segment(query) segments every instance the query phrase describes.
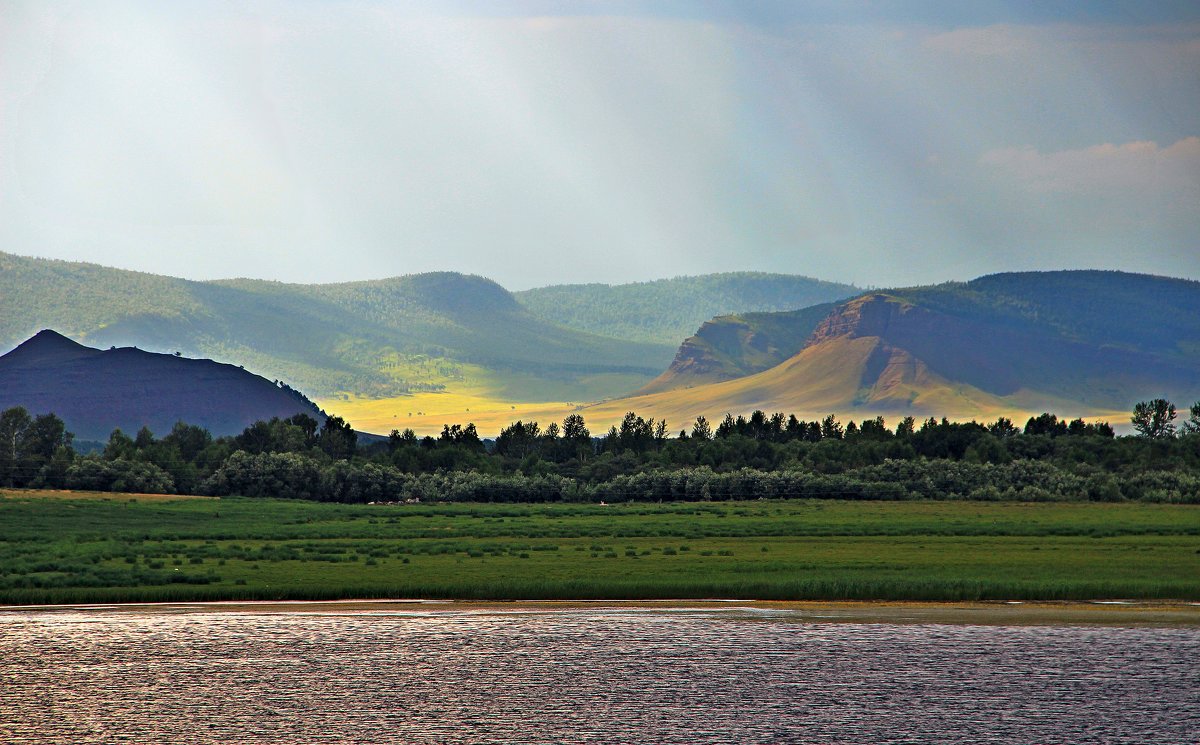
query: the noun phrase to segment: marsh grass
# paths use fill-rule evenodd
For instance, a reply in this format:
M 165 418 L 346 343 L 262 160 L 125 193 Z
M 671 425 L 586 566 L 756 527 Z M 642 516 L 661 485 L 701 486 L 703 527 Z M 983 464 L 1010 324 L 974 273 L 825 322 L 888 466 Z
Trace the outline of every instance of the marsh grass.
M 637 599 L 678 598 L 943 600 L 1145 598 L 1200 599 L 1200 510 L 1193 506 L 1145 504 L 914 502 L 769 502 L 612 505 L 443 505 L 373 506 L 244 499 L 157 501 L 43 499 L 32 494 L 0 501 L 0 603 L 135 602 L 436 597 L 470 599 Z

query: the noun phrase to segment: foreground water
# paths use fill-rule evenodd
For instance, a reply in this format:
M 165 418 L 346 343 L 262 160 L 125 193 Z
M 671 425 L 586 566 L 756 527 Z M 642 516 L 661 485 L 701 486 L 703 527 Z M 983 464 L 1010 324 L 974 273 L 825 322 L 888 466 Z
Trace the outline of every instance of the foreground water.
M 0 613 L 0 743 L 164 742 L 183 743 L 479 743 L 636 742 L 675 743 L 1200 743 L 1200 631 L 1194 628 L 1016 627 L 820 623 L 802 614 L 741 609 L 674 610 L 600 607 L 543 611 L 476 610 L 369 612 L 131 614 L 117 611 Z

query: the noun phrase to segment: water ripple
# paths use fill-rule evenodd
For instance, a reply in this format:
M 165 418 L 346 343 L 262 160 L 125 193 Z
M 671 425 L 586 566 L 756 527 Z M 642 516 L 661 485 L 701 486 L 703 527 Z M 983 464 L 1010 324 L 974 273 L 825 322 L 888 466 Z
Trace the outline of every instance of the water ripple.
M 687 743 L 1200 743 L 1200 633 L 1193 629 L 1026 627 L 805 623 L 784 615 L 755 618 L 719 612 L 647 613 L 596 608 L 567 613 L 396 613 L 132 615 L 118 612 L 0 614 L 0 741 L 7 743 L 593 743 L 626 742 Z

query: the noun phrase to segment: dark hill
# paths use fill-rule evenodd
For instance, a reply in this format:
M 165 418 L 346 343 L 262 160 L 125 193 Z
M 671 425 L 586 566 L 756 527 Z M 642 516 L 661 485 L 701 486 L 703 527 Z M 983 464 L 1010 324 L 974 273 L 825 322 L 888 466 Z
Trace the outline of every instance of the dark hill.
M 177 421 L 203 426 L 215 435 L 237 434 L 254 421 L 305 413 L 323 422 L 324 416 L 318 407 L 301 394 L 232 365 L 143 351 L 135 348 L 115 348 L 103 351 L 80 345 L 55 332 L 46 329 L 0 358 L 0 410 L 21 405 L 34 414 L 53 412 L 81 439 L 103 440 L 117 427 L 132 434 L 145 425 L 158 435 L 166 434 Z
M 41 369 L 49 365 L 64 364 L 92 358 L 103 353 L 99 350 L 84 346 L 52 330 L 43 330 L 7 354 L 0 357 L 6 367 L 13 370 L 30 368 Z

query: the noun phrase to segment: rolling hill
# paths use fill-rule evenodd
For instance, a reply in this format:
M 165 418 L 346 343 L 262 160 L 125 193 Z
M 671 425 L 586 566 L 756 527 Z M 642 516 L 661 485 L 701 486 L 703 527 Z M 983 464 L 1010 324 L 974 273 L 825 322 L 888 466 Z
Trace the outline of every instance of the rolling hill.
M 468 387 L 494 399 L 589 400 L 625 393 L 647 382 L 670 361 L 673 346 L 623 341 L 558 326 L 532 314 L 500 286 L 484 278 L 453 273 L 436 273 L 340 284 L 301 285 L 255 280 L 198 282 L 79 263 L 20 257 L 0 253 L 0 350 L 12 345 L 41 328 L 54 327 L 73 339 L 103 347 L 136 345 L 142 348 L 238 363 L 264 376 L 284 380 L 310 394 L 328 399 L 347 394 L 370 397 L 392 397 Z
M 701 414 L 711 417 L 760 409 L 818 416 L 832 411 L 843 415 L 941 415 L 964 418 L 1033 413 L 1049 410 L 1074 416 L 1124 414 L 1137 400 L 1162 396 L 1189 403 L 1200 398 L 1200 282 L 1117 272 L 1067 271 L 991 275 L 967 282 L 868 293 L 836 306 L 814 327 L 798 352 L 771 368 L 733 379 L 689 385 L 707 375 L 719 377 L 739 368 L 752 369 L 771 357 L 747 341 L 761 332 L 768 340 L 782 338 L 772 324 L 791 325 L 796 335 L 809 328 L 812 314 L 776 314 L 771 322 L 740 323 L 718 318 L 682 346 L 670 370 L 637 395 L 591 408 L 592 416 L 610 416 L 619 407 L 681 423 Z M 709 354 L 700 360 L 715 360 L 712 370 L 697 370 L 695 349 Z M 713 329 L 732 330 L 732 341 L 709 353 L 722 338 Z
M 0 410 L 21 405 L 33 414 L 56 413 L 81 440 L 104 440 L 117 427 L 131 434 L 146 426 L 159 435 L 166 435 L 177 421 L 203 426 L 215 435 L 237 434 L 254 421 L 305 413 L 322 422 L 325 417 L 318 407 L 298 392 L 231 365 L 143 351 L 135 348 L 115 348 L 103 351 L 78 344 L 53 331 L 43 330 L 0 358 Z
M 617 285 L 595 284 L 556 285 L 514 293 L 517 300 L 541 319 L 579 330 L 622 339 L 676 345 L 694 333 L 701 323 L 716 316 L 769 311 L 788 311 L 847 298 L 861 292 L 855 286 L 824 281 L 796 275 L 739 272 L 713 274 Z
M 714 303 L 749 298 L 750 288 L 775 287 L 759 303 L 790 303 L 803 278 L 768 275 L 719 275 L 613 287 L 586 284 L 513 294 L 483 277 L 444 272 L 342 284 L 299 285 L 247 279 L 197 282 L 81 264 L 0 255 L 0 350 L 49 326 L 95 346 L 131 346 L 233 362 L 316 395 L 320 404 L 369 432 L 411 427 L 421 432 L 438 431 L 443 423 L 477 422 L 486 434 L 517 418 L 559 419 L 569 413 L 582 413 L 597 431 L 631 410 L 682 426 L 700 414 L 713 418 L 760 409 L 808 415 L 932 415 L 970 418 L 1038 413 L 1121 415 L 1137 400 L 1163 395 L 1188 404 L 1200 397 L 1200 282 L 1117 272 L 1079 271 L 996 274 L 966 282 L 868 292 L 849 299 L 779 312 L 741 312 L 694 324 L 680 347 L 608 337 L 631 328 L 639 338 L 662 338 L 697 308 L 696 288 L 716 287 Z M 564 327 L 546 317 L 548 306 L 566 323 L 575 308 L 592 331 Z M 646 318 L 656 296 L 666 305 L 661 322 Z M 563 303 L 535 308 L 556 293 Z M 848 288 L 818 283 L 829 294 Z

